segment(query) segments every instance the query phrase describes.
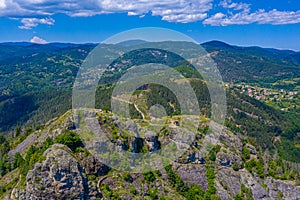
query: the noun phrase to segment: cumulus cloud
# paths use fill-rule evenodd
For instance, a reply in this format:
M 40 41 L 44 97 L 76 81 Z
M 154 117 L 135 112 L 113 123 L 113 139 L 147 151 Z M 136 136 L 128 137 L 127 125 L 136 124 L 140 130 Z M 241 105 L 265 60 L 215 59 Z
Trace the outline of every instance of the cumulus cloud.
M 6 7 L 6 5 L 5 0 L 0 0 L 0 9 L 2 9 Z
M 100 14 L 115 13 L 126 13 L 129 15 L 135 15 L 143 17 L 147 13 L 151 12 L 153 16 L 161 16 L 163 21 L 178 22 L 184 23 L 202 20 L 207 17 L 207 12 L 213 7 L 213 0 L 154 0 L 150 1 L 146 0 L 87 0 L 83 1 L 73 0 L 0 0 L 0 16 L 23 19 L 21 18 L 43 18 L 51 16 L 55 14 L 65 14 L 74 17 L 86 17 Z M 41 23 L 33 23 L 33 26 L 22 26 L 19 28 L 35 27 L 36 24 L 43 24 Z
M 54 20 L 50 17 L 56 14 L 65 14 L 72 17 L 86 17 L 103 14 L 116 13 L 126 13 L 130 16 L 138 16 L 142 17 L 149 12 L 154 16 L 160 16 L 162 20 L 173 22 L 185 23 L 201 21 L 205 24 L 216 26 L 225 26 L 233 24 L 247 24 L 251 23 L 268 24 L 286 24 L 299 23 L 299 11 L 258 10 L 251 12 L 251 5 L 243 2 L 234 2 L 231 0 L 147 0 L 86 0 L 82 1 L 76 0 L 0 0 L 0 17 L 9 17 L 14 19 L 18 19 L 24 24 L 18 28 L 25 29 L 30 29 L 41 24 L 45 24 L 50 25 L 54 24 Z M 214 13 L 213 7 L 217 7 L 219 13 Z
M 45 40 L 37 36 L 34 36 L 30 41 L 30 42 L 40 44 L 46 44 L 49 43 Z
M 222 1 L 218 4 L 224 8 L 238 10 L 250 11 L 250 4 L 242 3 L 237 3 L 233 2 L 230 0 L 224 0 Z
M 40 18 L 42 19 L 36 18 L 23 18 L 22 20 L 21 18 L 21 23 L 22 21 L 23 25 L 18 27 L 21 29 L 24 29 L 29 30 L 33 28 L 34 27 L 38 26 L 40 24 L 53 25 L 55 21 L 54 19 L 50 18 Z
M 238 13 L 226 15 L 222 13 L 217 13 L 209 18 L 204 20 L 203 24 L 208 24 L 214 26 L 218 26 L 239 25 L 256 23 L 259 24 L 270 24 L 274 25 L 293 24 L 300 23 L 300 11 L 279 11 L 275 9 L 274 9 L 270 11 L 266 11 L 263 9 L 261 9 L 252 13 L 247 9 L 243 11 Z

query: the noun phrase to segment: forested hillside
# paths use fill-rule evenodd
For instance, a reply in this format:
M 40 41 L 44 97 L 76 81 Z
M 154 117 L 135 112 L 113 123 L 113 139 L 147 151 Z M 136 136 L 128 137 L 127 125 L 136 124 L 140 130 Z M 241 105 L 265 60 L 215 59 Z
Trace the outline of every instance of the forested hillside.
M 17 126 L 22 127 L 26 126 L 32 128 L 66 112 L 71 106 L 72 86 L 79 67 L 85 58 L 95 45 L 49 44 L 45 45 L 27 44 L 17 44 L 1 44 L 0 74 L 2 83 L 1 87 L 0 118 L 0 126 L 2 131 L 14 131 Z M 277 149 L 284 158 L 299 162 L 299 112 L 284 112 L 275 109 L 261 102 L 235 91 L 227 90 L 228 112 L 226 124 L 232 131 L 255 138 L 261 147 L 273 151 Z M 265 49 L 254 47 L 247 48 L 231 46 L 217 41 L 202 44 L 217 64 L 225 82 L 243 82 L 271 87 L 281 87 L 285 86 L 272 83 L 282 80 L 299 78 L 300 74 L 300 66 L 296 58 L 298 53 L 294 52 Z M 151 50 L 128 53 L 113 62 L 111 66 L 126 70 L 132 66 L 150 62 L 163 63 L 173 67 L 189 79 L 198 98 L 202 114 L 209 117 L 210 109 L 210 98 L 205 85 L 201 80 L 201 76 L 189 64 L 184 62 L 181 58 L 164 51 L 160 56 L 151 54 Z M 168 89 L 153 85 L 142 88 L 147 96 L 147 108 L 158 102 L 164 105 L 169 115 L 173 115 L 179 112 L 178 103 L 176 99 Z M 110 96 L 115 83 L 122 74 L 116 70 L 107 74 L 99 83 L 96 106 L 106 110 L 110 110 Z M 299 89 L 299 82 L 292 82 L 292 89 Z M 141 116 L 132 109 L 137 118 Z M 163 55 L 168 54 L 167 60 Z

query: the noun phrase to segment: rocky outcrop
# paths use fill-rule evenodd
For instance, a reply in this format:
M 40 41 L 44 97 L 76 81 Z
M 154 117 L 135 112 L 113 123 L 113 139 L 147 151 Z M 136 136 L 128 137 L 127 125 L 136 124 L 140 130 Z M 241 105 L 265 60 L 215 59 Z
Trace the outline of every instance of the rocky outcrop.
M 240 157 L 235 154 L 230 152 L 228 153 L 223 152 L 219 152 L 217 155 L 217 162 L 222 166 L 230 167 L 234 165 L 236 163 L 239 167 L 240 169 L 241 167 L 242 161 L 241 157 Z
M 296 186 L 294 182 L 288 181 L 276 180 L 270 177 L 268 177 L 264 182 L 268 188 L 270 197 L 274 199 L 278 199 L 295 200 L 299 200 L 300 198 L 300 186 Z
M 206 162 L 204 158 L 201 154 L 200 152 L 194 152 L 190 154 L 189 153 L 187 160 L 189 162 L 197 164 L 205 164 L 205 162 Z
M 269 195 L 262 185 L 263 184 L 259 178 L 254 176 L 247 171 L 246 170 L 242 170 L 240 174 L 241 178 L 241 183 L 245 185 L 246 187 L 251 189 L 253 196 L 254 199 L 257 200 L 265 200 L 270 199 L 270 197 Z
M 220 142 L 224 143 L 227 148 L 234 150 L 238 152 L 240 152 L 242 151 L 242 147 L 243 145 L 241 141 L 237 135 L 235 135 L 231 132 L 226 129 L 223 129 L 222 132 L 222 134 L 220 134 L 219 139 Z
M 36 141 L 38 137 L 38 134 L 36 133 L 34 133 L 30 135 L 14 149 L 9 151 L 8 156 L 9 154 L 10 160 L 11 161 L 13 161 L 14 155 L 17 153 L 21 153 L 25 151 L 29 146 L 34 144 Z
M 67 146 L 55 144 L 43 153 L 44 160 L 35 164 L 33 169 L 28 172 L 26 179 L 26 188 L 20 189 L 25 186 L 19 182 L 14 187 L 12 192 L 2 199 L 94 199 L 100 198 L 107 199 L 113 199 L 119 197 L 123 199 L 134 199 L 138 197 L 147 199 L 151 194 L 156 200 L 163 196 L 175 199 L 183 199 L 174 186 L 172 186 L 167 173 L 164 168 L 147 175 L 141 173 L 137 174 L 113 170 L 101 163 L 111 163 L 113 157 L 99 157 L 107 152 L 111 153 L 123 151 L 130 151 L 130 153 L 142 153 L 147 152 L 154 153 L 168 143 L 173 142 L 179 147 L 188 148 L 172 165 L 173 172 L 179 175 L 182 180 L 189 185 L 198 185 L 206 192 L 208 187 L 206 166 L 213 166 L 215 173 L 214 184 L 217 196 L 224 200 L 235 199 L 239 196 L 244 199 L 252 196 L 254 200 L 281 199 L 296 200 L 300 199 L 300 187 L 295 182 L 278 180 L 268 177 L 263 180 L 257 176 L 255 170 L 252 174 L 242 166 L 241 156 L 243 145 L 239 137 L 228 130 L 220 128 L 220 134 L 212 134 L 196 136 L 196 141 L 190 145 L 190 141 L 194 141 L 193 135 L 181 128 L 179 122 L 173 121 L 163 134 L 157 134 L 151 131 L 141 131 L 142 127 L 130 121 L 122 122 L 117 117 L 110 114 L 101 118 L 101 123 L 108 123 L 118 128 L 115 139 L 104 134 L 97 129 L 99 120 L 93 120 L 94 112 L 84 112 L 83 116 L 87 117 L 86 124 L 100 136 L 92 138 L 81 151 L 72 152 Z M 25 151 L 32 143 L 40 148 L 47 137 L 56 138 L 64 129 L 72 129 L 76 131 L 73 121 L 78 121 L 66 115 L 49 124 L 47 128 L 36 132 L 17 147 L 16 151 Z M 251 145 L 243 144 L 252 153 L 252 158 L 257 159 L 258 149 Z M 216 160 L 210 158 L 211 151 L 216 155 Z M 238 165 L 239 171 L 233 169 L 234 164 Z M 121 130 L 125 130 L 126 134 L 122 135 Z M 99 153 L 98 158 L 93 152 Z M 215 147 L 219 147 L 213 149 L 207 147 Z M 139 132 L 143 133 L 140 138 Z M 268 166 L 264 165 L 266 171 Z M 18 171 L 15 177 L 19 176 Z
M 138 136 L 138 128 L 137 124 L 131 121 L 126 121 L 124 124 L 125 127 L 121 127 L 121 129 L 125 128 L 128 132 L 135 136 Z
M 220 182 L 222 186 L 226 188 L 227 189 L 229 194 L 234 197 L 235 196 L 241 193 L 240 175 L 239 172 L 233 171 L 232 169 L 224 167 L 219 167 L 217 172 L 216 176 Z
M 81 154 L 79 158 L 81 166 L 82 166 L 84 171 L 88 174 L 90 175 L 101 176 L 106 174 L 110 169 L 109 167 L 104 164 L 100 162 L 95 158 L 91 155 L 86 156 Z
M 46 158 L 42 163 L 35 164 L 34 169 L 29 171 L 26 178 L 26 192 L 18 198 L 20 199 L 84 199 L 87 194 L 86 178 L 83 174 L 82 168 L 75 158 L 74 159 L 70 153 L 70 149 L 63 145 L 54 144 L 50 149 L 43 153 Z
M 217 190 L 217 194 L 220 198 L 222 200 L 233 200 L 233 199 L 224 188 L 218 181 L 215 181 L 215 185 Z
M 250 152 L 250 154 L 256 155 L 257 153 L 256 148 L 253 146 L 249 144 L 246 144 L 245 146 Z
M 145 134 L 145 141 L 149 152 L 154 152 L 158 150 L 159 150 L 160 146 L 160 142 L 159 142 L 157 134 L 151 131 L 147 131 Z
M 173 167 L 174 171 L 176 171 L 182 180 L 188 184 L 197 185 L 201 186 L 202 189 L 207 190 L 208 186 L 207 180 L 206 177 L 206 170 L 205 166 L 201 165 L 187 164 L 181 165 L 183 164 L 175 164 Z

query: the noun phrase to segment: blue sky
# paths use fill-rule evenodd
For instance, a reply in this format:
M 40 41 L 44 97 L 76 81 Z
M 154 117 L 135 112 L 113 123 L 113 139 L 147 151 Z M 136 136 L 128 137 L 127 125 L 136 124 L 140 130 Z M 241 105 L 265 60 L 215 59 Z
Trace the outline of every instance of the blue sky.
M 100 42 L 110 36 L 119 32 L 134 28 L 147 27 L 160 27 L 169 28 L 181 32 L 190 36 L 199 42 L 203 42 L 213 40 L 220 40 L 232 44 L 246 46 L 254 46 L 270 47 L 284 49 L 291 49 L 300 51 L 300 0 L 242 0 L 238 1 L 232 0 L 154 0 L 150 1 L 140 0 L 87 0 L 83 1 L 69 0 L 0 0 L 0 42 L 13 41 L 54 42 L 73 42 L 77 43 L 96 42 Z

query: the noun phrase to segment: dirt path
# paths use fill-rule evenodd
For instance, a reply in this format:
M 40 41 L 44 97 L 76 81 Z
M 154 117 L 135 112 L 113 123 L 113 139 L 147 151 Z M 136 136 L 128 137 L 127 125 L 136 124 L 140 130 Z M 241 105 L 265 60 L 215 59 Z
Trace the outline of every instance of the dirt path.
M 145 120 L 145 115 L 144 114 L 138 107 L 135 103 L 116 97 L 113 97 L 113 99 L 119 101 L 127 103 L 133 105 L 138 112 L 142 115 L 143 120 Z

